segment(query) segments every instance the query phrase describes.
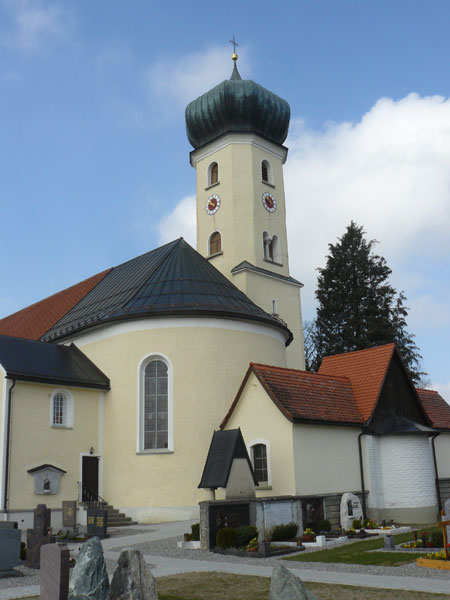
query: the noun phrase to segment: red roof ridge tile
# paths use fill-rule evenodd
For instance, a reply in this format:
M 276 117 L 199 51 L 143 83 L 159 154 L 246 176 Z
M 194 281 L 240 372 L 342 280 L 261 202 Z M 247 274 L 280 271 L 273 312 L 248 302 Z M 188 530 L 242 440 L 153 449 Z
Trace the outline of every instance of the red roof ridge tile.
M 391 341 L 391 343 L 384 344 L 377 346 L 371 346 L 373 347 L 363 349 L 346 352 L 339 353 L 325 356 L 324 359 L 331 359 L 335 357 L 349 356 L 353 356 L 357 354 L 374 351 L 374 350 L 378 350 L 389 347 L 395 347 L 395 343 Z

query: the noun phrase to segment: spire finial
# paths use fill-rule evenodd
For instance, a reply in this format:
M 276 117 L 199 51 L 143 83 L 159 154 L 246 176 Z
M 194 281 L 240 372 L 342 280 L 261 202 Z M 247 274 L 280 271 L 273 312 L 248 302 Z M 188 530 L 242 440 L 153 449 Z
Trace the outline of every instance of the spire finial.
M 228 41 L 232 44 L 233 44 L 233 51 L 232 60 L 236 62 L 238 58 L 238 56 L 236 52 L 236 46 L 240 46 L 239 45 L 235 40 L 235 36 L 233 34 L 233 39 Z

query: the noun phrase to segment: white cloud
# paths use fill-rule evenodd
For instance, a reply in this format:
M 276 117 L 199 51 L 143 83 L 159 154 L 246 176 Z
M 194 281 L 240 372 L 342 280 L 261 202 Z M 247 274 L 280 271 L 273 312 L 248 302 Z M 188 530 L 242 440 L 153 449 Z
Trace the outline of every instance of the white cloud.
M 67 41 L 73 22 L 73 14 L 71 10 L 56 3 L 51 4 L 43 2 L 27 0 L 2 0 L 1 4 L 9 14 L 12 24 L 11 29 L 0 32 L 0 43 L 12 50 L 18 50 L 29 52 L 41 50 L 49 41 Z
M 158 112 L 162 111 L 167 116 L 179 114 L 180 108 L 184 108 L 189 102 L 213 87 L 223 80 L 230 78 L 232 72 L 233 64 L 230 58 L 230 48 L 224 45 L 212 47 L 204 51 L 194 52 L 175 59 L 163 59 L 148 68 L 145 75 L 149 91 L 152 98 L 157 104 L 156 108 Z M 239 56 L 238 67 L 242 76 L 246 78 L 250 78 L 250 69 L 245 46 L 239 48 Z
M 161 244 L 166 243 L 182 236 L 188 243 L 194 247 L 196 246 L 196 197 L 192 195 L 184 197 L 180 200 L 173 211 L 162 218 L 158 225 L 159 243 Z
M 324 265 L 329 243 L 341 236 L 352 219 L 365 228 L 368 238 L 381 240 L 375 251 L 385 257 L 397 277 L 416 281 L 416 290 L 420 292 L 419 281 L 428 278 L 426 264 L 450 255 L 450 152 L 450 101 L 438 96 L 421 98 L 415 93 L 397 101 L 382 97 L 357 123 L 330 123 L 321 131 L 310 130 L 302 121 L 294 121 L 288 143 L 290 152 L 285 171 L 291 273 L 306 284 L 304 293 L 306 313 L 311 312 L 317 276 L 316 268 Z M 415 259 L 420 256 L 421 267 L 415 266 Z

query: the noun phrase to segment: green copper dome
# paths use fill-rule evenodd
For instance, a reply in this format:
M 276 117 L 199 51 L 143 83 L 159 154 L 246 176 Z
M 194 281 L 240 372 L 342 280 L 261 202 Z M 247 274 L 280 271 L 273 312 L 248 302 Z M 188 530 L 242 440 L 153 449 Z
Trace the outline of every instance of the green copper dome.
M 290 117 L 290 108 L 287 102 L 275 94 L 251 80 L 242 80 L 235 63 L 231 78 L 224 81 L 195 100 L 189 103 L 186 109 L 186 128 L 189 141 L 195 149 L 202 146 L 226 133 L 233 132 L 254 132 L 278 144 L 282 144 L 287 136 Z

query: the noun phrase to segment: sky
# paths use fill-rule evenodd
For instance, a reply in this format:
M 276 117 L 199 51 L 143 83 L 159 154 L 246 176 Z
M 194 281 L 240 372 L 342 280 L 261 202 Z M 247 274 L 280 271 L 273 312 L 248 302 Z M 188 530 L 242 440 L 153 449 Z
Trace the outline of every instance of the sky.
M 189 163 L 190 146 L 185 135 L 184 112 L 186 104 L 232 74 L 230 38 L 236 36 L 241 77 L 254 80 L 286 99 L 292 108 L 285 176 L 290 273 L 302 282 L 303 318 L 314 318 L 317 268 L 324 267 L 329 244 L 341 237 L 352 219 L 364 227 L 368 239 L 377 239 L 376 252 L 385 257 L 392 271 L 391 284 L 405 293 L 409 309 L 408 330 L 415 335 L 431 385 L 450 401 L 449 339 L 450 333 L 450 1 L 382 0 L 213 1 L 87 0 L 0 0 L 0 207 L 2 216 L 0 318 L 92 275 L 181 236 L 195 246 L 195 174 Z

